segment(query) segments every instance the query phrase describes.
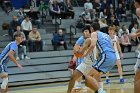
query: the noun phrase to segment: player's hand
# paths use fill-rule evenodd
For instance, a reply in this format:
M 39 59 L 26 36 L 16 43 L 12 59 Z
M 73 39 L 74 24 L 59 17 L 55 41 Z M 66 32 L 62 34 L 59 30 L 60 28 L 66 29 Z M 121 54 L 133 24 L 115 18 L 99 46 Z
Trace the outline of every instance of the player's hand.
M 21 66 L 18 62 L 17 64 L 17 68 L 18 67 L 21 69 L 23 69 L 22 64 Z

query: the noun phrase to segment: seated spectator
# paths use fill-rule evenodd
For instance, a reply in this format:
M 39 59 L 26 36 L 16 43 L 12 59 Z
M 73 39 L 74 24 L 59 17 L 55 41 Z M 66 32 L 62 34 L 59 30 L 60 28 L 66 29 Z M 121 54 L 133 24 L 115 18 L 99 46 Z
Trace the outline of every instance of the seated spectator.
M 91 0 L 86 0 L 86 2 L 84 4 L 84 9 L 88 9 L 90 11 L 94 10 L 93 9 L 93 4 L 89 1 Z
M 61 13 L 59 5 L 57 1 L 58 0 L 53 0 L 53 2 L 50 6 L 50 14 L 52 17 L 52 19 L 57 18 L 61 17 L 60 16 L 60 12 Z
M 29 12 L 27 12 L 27 14 L 29 17 L 32 23 L 32 24 L 37 25 L 38 29 L 39 27 L 40 29 L 41 21 L 38 16 L 39 14 L 39 12 L 37 11 L 33 11 L 35 10 L 31 7 Z
M 23 21 L 22 20 L 21 26 L 23 31 L 25 35 L 27 40 L 28 40 L 28 37 L 29 33 L 32 29 L 32 25 L 31 21 L 30 21 L 28 16 L 27 15 Z
M 13 41 L 14 37 L 13 39 L 13 34 L 16 30 L 16 27 L 20 25 L 18 21 L 17 20 L 17 16 L 13 16 L 13 20 L 10 22 L 9 29 L 9 35 L 12 39 Z
M 122 7 L 122 4 L 119 4 L 119 6 L 116 11 L 117 18 L 120 20 L 121 23 L 123 17 L 124 19 L 125 17 L 125 21 L 127 21 L 127 19 L 126 12 L 124 7 Z
M 88 9 L 84 9 L 86 10 L 82 13 L 83 20 L 84 18 L 85 23 L 91 24 L 92 23 L 91 16 L 91 15 Z
M 20 26 L 17 26 L 16 32 L 20 32 L 22 34 L 23 40 L 18 46 L 18 48 L 16 52 L 16 60 L 20 60 L 19 54 L 19 50 L 22 49 L 23 51 L 21 54 L 21 59 L 25 59 L 23 58 L 27 59 L 31 59 L 27 56 L 27 52 L 26 49 L 27 51 L 27 46 L 28 42 L 26 40 L 25 34 L 22 32 Z
M 138 24 L 135 23 L 131 30 L 131 33 L 133 33 L 137 31 L 138 29 Z M 139 40 L 139 38 L 137 36 L 136 38 L 132 38 L 131 40 L 134 45 L 137 45 Z
M 123 53 L 125 51 L 123 50 L 127 47 L 128 48 L 128 52 L 131 52 L 132 45 L 131 45 L 129 37 L 127 34 L 127 32 L 123 32 L 122 36 L 121 37 L 121 44 L 120 45 Z
M 124 32 L 128 32 L 127 33 L 129 36 L 129 31 L 126 26 L 127 25 L 122 25 L 122 27 L 119 31 L 118 33 L 118 37 L 122 37 L 121 36 Z
M 29 34 L 29 51 L 32 52 L 36 52 L 44 50 L 43 49 L 43 43 L 41 39 L 40 33 L 38 31 L 36 27 L 33 27 L 33 28 Z
M 67 11 L 67 17 L 71 17 L 73 20 L 75 15 L 72 4 L 70 3 L 66 3 Z
M 109 9 L 109 3 L 108 5 L 107 0 L 103 0 L 102 4 L 101 2 L 100 11 L 103 12 L 104 10 L 105 9 Z
M 103 11 L 100 12 L 99 18 L 103 18 L 107 19 L 107 9 L 105 8 L 104 7 Z
M 112 25 L 119 26 L 119 21 L 114 17 L 116 16 L 111 16 L 111 18 L 107 20 L 108 22 L 107 21 L 108 25 Z
M 55 52 L 56 51 L 58 46 L 63 45 L 65 49 L 66 50 L 67 50 L 67 46 L 66 41 L 65 34 L 64 34 L 62 29 L 60 29 L 59 28 L 58 33 L 55 33 L 52 40 L 52 44 L 54 48 Z
M 24 19 L 24 18 L 26 15 L 26 13 L 25 13 L 23 8 L 20 8 L 18 13 L 17 14 L 18 20 L 20 24 L 21 24 Z
M 100 8 L 100 0 L 95 0 L 95 2 L 93 2 L 93 8 L 95 9 L 98 16 L 99 18 Z
M 48 11 L 49 7 L 45 2 L 41 1 L 40 0 L 39 10 L 41 15 L 43 16 L 47 16 L 48 15 Z

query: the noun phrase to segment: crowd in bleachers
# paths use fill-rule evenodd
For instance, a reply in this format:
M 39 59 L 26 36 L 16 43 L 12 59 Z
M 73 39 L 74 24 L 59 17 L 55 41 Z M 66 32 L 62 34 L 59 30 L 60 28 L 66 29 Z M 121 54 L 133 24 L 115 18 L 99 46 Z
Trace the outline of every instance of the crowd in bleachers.
M 83 5 L 84 9 L 83 12 L 79 15 L 79 19 L 76 26 L 79 28 L 81 28 L 86 25 L 88 24 L 92 24 L 95 20 L 99 22 L 100 24 L 101 29 L 99 29 L 103 32 L 108 33 L 108 27 L 110 26 L 114 26 L 115 30 L 116 28 L 116 33 L 119 38 L 121 47 L 123 52 L 125 47 L 128 47 L 128 52 L 130 52 L 132 47 L 132 45 L 137 45 L 139 41 L 139 38 L 130 38 L 129 35 L 130 33 L 135 32 L 138 28 L 138 23 L 136 19 L 136 18 L 133 17 L 133 13 L 135 16 L 134 5 L 133 6 L 134 1 L 132 0 L 133 1 L 129 0 L 85 0 L 84 7 Z M 129 21 L 130 23 L 130 19 L 132 21 L 128 28 L 127 22 Z
M 101 31 L 107 33 L 108 31 L 108 27 L 110 26 L 114 26 L 116 30 L 116 34 L 117 34 L 120 40 L 122 51 L 124 51 L 125 47 L 128 47 L 128 51 L 130 52 L 132 47 L 132 45 L 136 45 L 140 39 L 136 38 L 129 38 L 129 33 L 134 32 L 138 29 L 138 25 L 136 20 L 134 19 L 132 15 L 128 16 L 127 10 L 129 14 L 133 14 L 135 13 L 134 9 L 133 0 L 117 0 L 117 2 L 112 2 L 116 0 L 85 0 L 85 2 L 83 5 L 84 9 L 82 13 L 80 14 L 79 15 L 79 19 L 77 22 L 76 26 L 77 28 L 81 28 L 87 24 L 93 24 L 91 23 L 95 20 L 99 22 L 101 27 Z M 19 45 L 19 49 L 21 46 L 24 50 L 23 54 L 25 58 L 28 58 L 26 54 L 26 48 L 28 48 L 30 53 L 31 52 L 37 51 L 43 51 L 43 42 L 40 35 L 39 31 L 36 29 L 41 28 L 41 22 L 40 18 L 43 16 L 47 17 L 49 15 L 53 18 L 51 19 L 57 18 L 57 17 L 65 19 L 69 18 L 74 19 L 75 14 L 72 5 L 71 0 L 37 0 L 37 2 L 38 10 L 37 10 L 30 6 L 30 10 L 25 12 L 24 8 L 20 8 L 17 13 L 18 14 L 14 15 L 10 23 L 9 24 L 9 35 L 13 40 L 13 33 L 17 31 L 22 31 L 24 39 L 23 44 Z M 57 50 L 58 45 L 64 45 L 65 50 L 69 49 L 68 48 L 66 42 L 65 35 L 62 35 L 61 32 L 63 33 L 64 32 L 59 29 L 58 33 L 54 33 L 52 41 L 52 45 L 54 46 L 54 50 Z M 6 6 L 7 2 L 1 2 L 0 0 L 0 5 L 4 11 L 11 11 L 12 9 L 11 4 L 7 5 L 10 8 L 4 7 Z M 126 24 L 120 25 L 122 22 L 126 22 L 130 21 L 131 18 L 131 23 L 129 27 L 128 28 Z M 34 24 L 35 25 L 37 26 L 35 28 Z M 58 38 L 60 39 L 58 42 Z

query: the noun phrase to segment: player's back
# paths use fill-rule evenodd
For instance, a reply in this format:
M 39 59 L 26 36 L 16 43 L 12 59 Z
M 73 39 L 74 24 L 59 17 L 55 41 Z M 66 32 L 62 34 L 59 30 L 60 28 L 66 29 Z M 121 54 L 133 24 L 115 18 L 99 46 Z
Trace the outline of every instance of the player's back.
M 98 52 L 101 53 L 105 53 L 106 54 L 108 52 L 114 52 L 113 46 L 112 45 L 111 40 L 108 34 L 102 33 L 104 32 L 97 31 L 97 36 L 98 40 L 97 38 L 97 44 Z

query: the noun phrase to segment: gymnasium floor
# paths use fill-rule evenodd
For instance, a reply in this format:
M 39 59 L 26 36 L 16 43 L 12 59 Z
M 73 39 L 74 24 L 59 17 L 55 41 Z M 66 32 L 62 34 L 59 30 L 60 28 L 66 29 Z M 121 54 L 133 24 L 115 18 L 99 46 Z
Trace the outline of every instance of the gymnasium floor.
M 68 82 L 65 82 L 61 83 L 56 83 L 50 84 L 36 85 L 30 86 L 18 87 L 10 88 L 8 93 L 66 93 Z M 111 78 L 111 84 L 109 85 L 104 84 L 104 88 L 107 92 L 108 93 L 134 93 L 133 78 L 134 77 L 125 77 L 125 83 L 123 84 L 119 84 L 118 80 L 119 82 L 119 80 L 115 78 Z M 72 92 L 75 93 L 95 93 L 89 89 L 85 87 L 80 91 L 82 92 Z M 84 84 L 83 85 L 84 87 Z

